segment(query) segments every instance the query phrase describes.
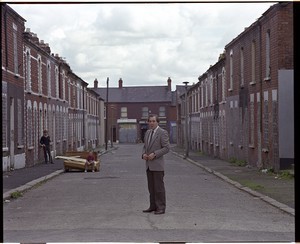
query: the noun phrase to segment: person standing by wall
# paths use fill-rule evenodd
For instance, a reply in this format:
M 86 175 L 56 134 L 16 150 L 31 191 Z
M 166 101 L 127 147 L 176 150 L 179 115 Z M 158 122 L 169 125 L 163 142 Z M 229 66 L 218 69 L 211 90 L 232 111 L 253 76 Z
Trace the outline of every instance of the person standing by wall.
M 43 133 L 43 135 L 40 140 L 40 144 L 43 148 L 44 152 L 45 162 L 46 164 L 50 161 L 51 164 L 53 164 L 53 161 L 51 155 L 50 144 L 51 140 L 47 130 L 44 130 Z
M 164 155 L 168 153 L 170 149 L 169 136 L 167 131 L 158 126 L 159 120 L 158 115 L 151 114 L 148 119 L 149 128 L 146 133 L 144 143 L 142 154 L 142 159 L 146 160 L 146 167 L 147 177 L 148 189 L 150 196 L 150 207 L 142 212 L 148 213 L 154 211 L 155 214 L 164 214 L 166 207 L 166 199 L 164 181 L 164 166 L 165 162 L 164 159 Z

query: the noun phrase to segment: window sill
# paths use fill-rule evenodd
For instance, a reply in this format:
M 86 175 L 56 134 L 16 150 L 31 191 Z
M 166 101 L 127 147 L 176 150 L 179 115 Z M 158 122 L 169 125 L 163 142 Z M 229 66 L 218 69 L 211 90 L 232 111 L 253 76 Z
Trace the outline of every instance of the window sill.
M 33 145 L 32 147 L 31 145 L 29 148 L 28 146 L 28 150 L 30 150 L 30 151 L 34 149 Z
M 5 147 L 1 149 L 3 150 L 1 151 L 5 152 L 9 151 L 8 147 Z
M 248 144 L 250 145 L 247 147 L 254 149 L 256 147 L 252 144 Z
M 268 77 L 264 78 L 264 81 L 266 82 L 271 81 L 271 77 Z
M 266 148 L 264 148 L 263 147 L 262 152 L 267 153 L 270 151 Z
M 20 145 L 16 147 L 19 149 L 23 149 L 24 147 L 24 145 Z
M 254 81 L 252 82 L 248 83 L 252 86 L 256 84 L 256 82 Z
M 234 90 L 231 88 L 229 88 L 228 91 L 231 92 Z

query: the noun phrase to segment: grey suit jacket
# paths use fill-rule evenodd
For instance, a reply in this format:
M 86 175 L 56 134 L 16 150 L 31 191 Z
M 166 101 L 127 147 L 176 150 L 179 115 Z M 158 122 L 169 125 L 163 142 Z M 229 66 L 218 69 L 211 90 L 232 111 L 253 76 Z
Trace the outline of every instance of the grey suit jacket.
M 142 155 L 145 153 L 149 155 L 150 153 L 154 152 L 156 156 L 153 160 L 146 161 L 146 168 L 147 170 L 149 166 L 149 170 L 154 171 L 164 171 L 164 165 L 165 163 L 163 155 L 164 155 L 169 152 L 170 149 L 169 136 L 167 131 L 159 127 L 153 137 L 149 145 L 148 144 L 148 140 L 150 136 L 151 130 L 146 131 L 144 142 L 145 141 L 143 149 Z

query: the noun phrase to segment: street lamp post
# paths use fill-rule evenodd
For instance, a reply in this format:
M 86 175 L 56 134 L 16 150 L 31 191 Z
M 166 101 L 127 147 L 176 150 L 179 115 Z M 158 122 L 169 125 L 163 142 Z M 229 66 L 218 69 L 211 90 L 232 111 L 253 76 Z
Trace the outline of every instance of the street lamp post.
M 107 152 L 108 142 L 108 133 L 107 135 L 108 131 L 108 95 L 109 81 L 109 77 L 107 77 L 107 83 L 106 98 L 106 113 L 105 128 L 105 149 Z
M 182 83 L 186 84 L 185 85 L 185 153 L 184 158 L 187 158 L 189 154 L 189 150 L 188 133 L 188 106 L 187 89 L 188 87 L 187 86 L 189 82 L 187 81 L 186 81 Z

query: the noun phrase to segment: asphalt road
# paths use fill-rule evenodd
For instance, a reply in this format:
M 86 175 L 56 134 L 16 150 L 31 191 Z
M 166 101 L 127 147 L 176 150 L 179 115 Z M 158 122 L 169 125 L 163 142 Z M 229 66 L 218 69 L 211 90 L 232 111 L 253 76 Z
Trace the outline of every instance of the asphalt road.
M 141 155 L 142 144 L 122 145 L 117 149 L 101 156 L 101 167 L 100 172 L 92 173 L 74 172 L 64 173 L 28 191 L 24 196 L 5 204 L 3 208 L 4 242 L 134 242 L 223 242 L 268 241 L 272 242 L 276 241 L 293 242 L 295 238 L 295 224 L 294 217 L 247 193 L 240 190 L 198 167 L 170 153 L 166 155 L 166 165 L 165 180 L 167 199 L 167 207 L 165 215 L 155 215 L 151 213 L 143 213 L 142 210 L 148 208 L 149 204 L 145 168 Z

